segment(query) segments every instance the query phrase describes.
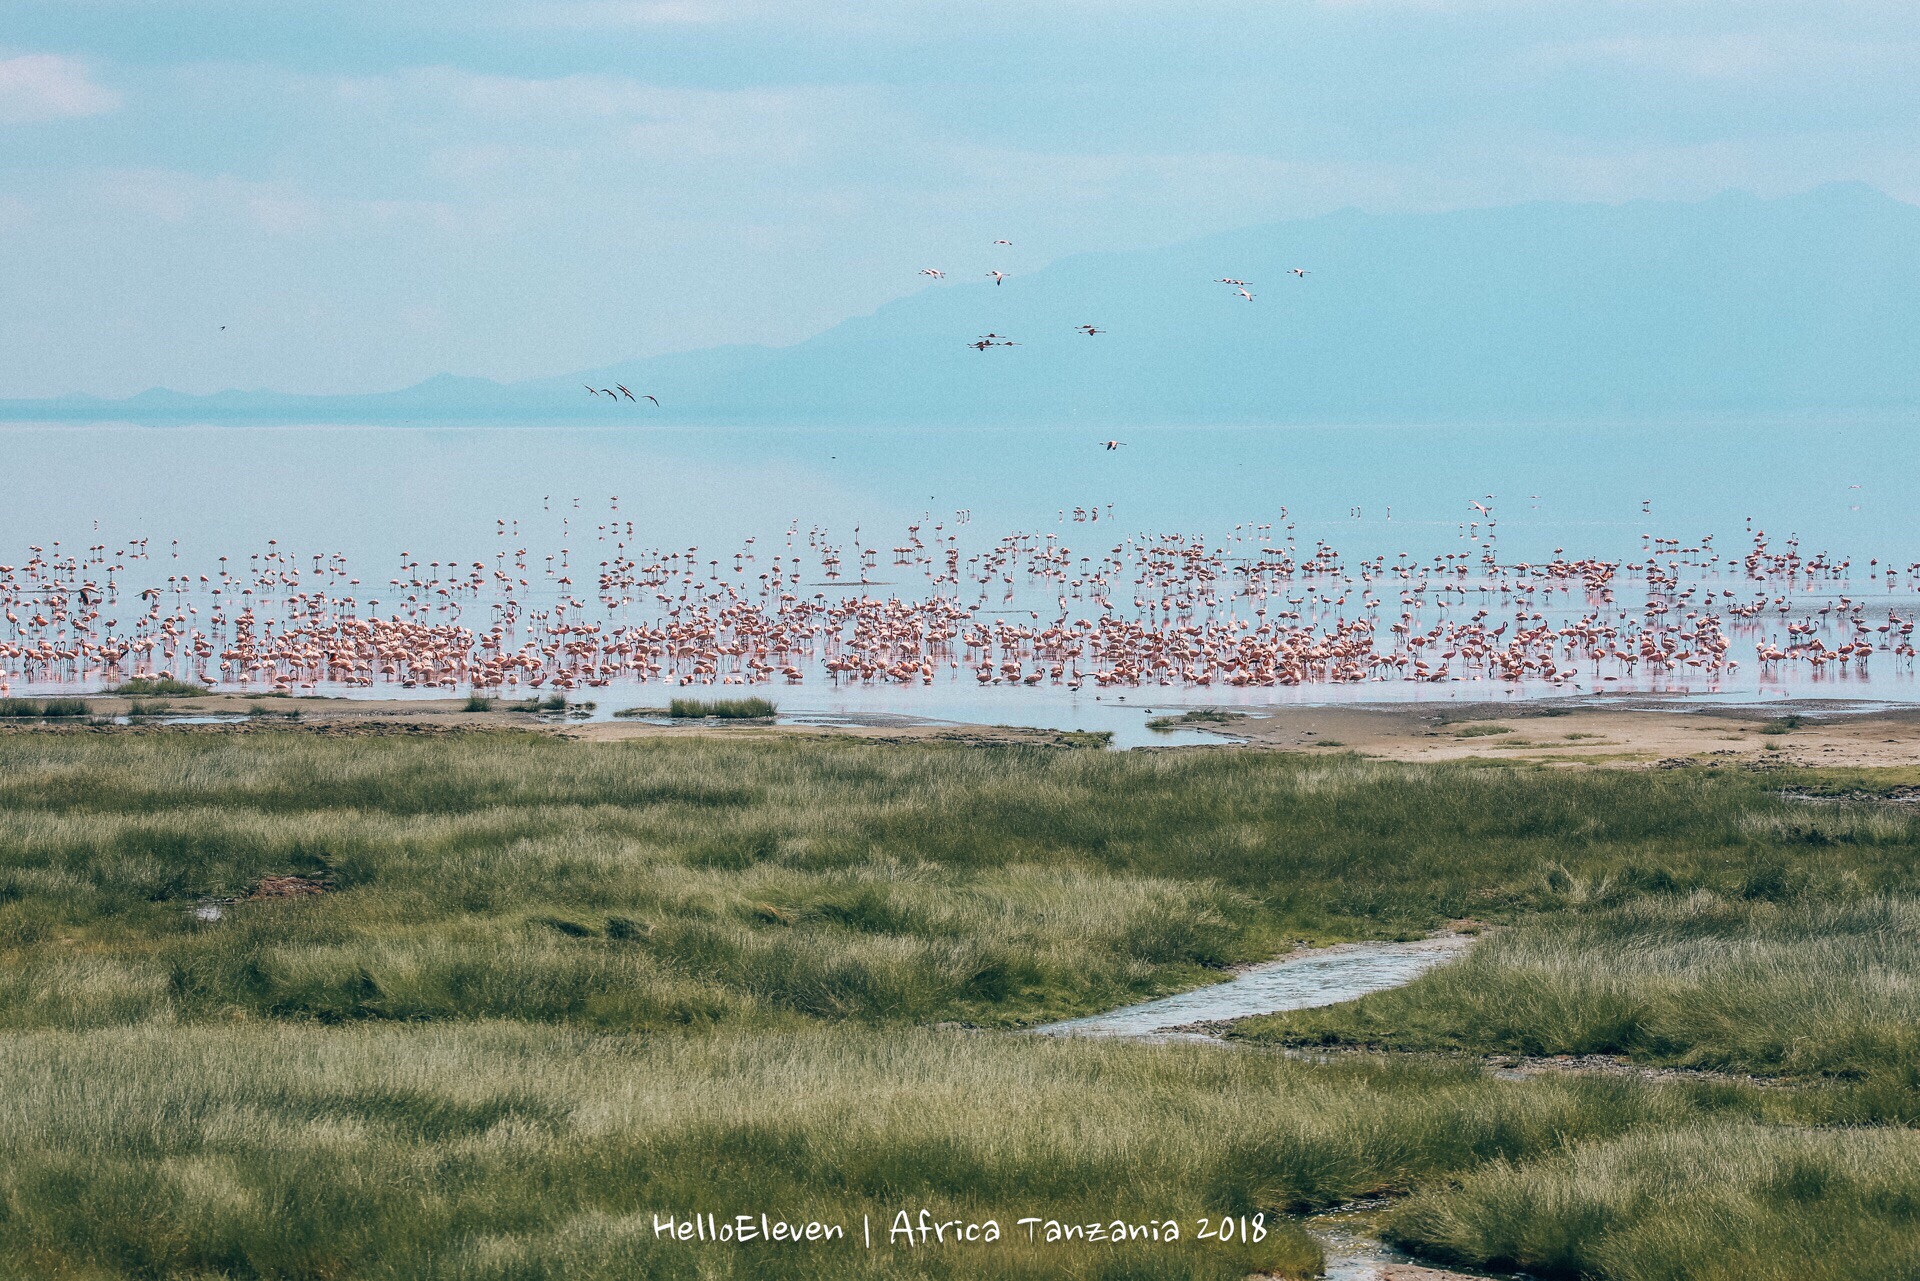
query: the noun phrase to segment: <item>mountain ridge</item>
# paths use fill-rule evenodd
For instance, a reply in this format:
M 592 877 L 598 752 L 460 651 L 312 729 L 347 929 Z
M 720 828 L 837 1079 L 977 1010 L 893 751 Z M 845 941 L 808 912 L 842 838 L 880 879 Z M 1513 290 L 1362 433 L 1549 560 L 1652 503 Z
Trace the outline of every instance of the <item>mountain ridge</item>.
M 201 397 L 157 388 L 118 400 L 81 396 L 0 402 L 0 418 L 48 420 L 645 422 L 948 425 L 1095 421 L 1116 425 L 1620 417 L 1920 409 L 1920 210 L 1861 184 L 1836 184 L 1780 199 L 1728 191 L 1699 202 L 1544 203 L 1428 214 L 1367 214 L 1355 209 L 1215 234 L 1156 249 L 1075 253 L 1001 286 L 974 281 L 926 288 L 787 347 L 726 346 L 626 361 L 582 372 L 510 383 L 447 373 L 395 391 L 350 395 L 225 391 Z M 617 382 L 659 396 L 664 408 L 607 405 L 584 390 Z M 1213 280 L 1222 274 L 1253 281 L 1251 303 Z M 1019 344 L 974 351 L 967 344 L 990 330 Z M 1107 331 L 1091 339 L 1072 329 L 1081 323 Z

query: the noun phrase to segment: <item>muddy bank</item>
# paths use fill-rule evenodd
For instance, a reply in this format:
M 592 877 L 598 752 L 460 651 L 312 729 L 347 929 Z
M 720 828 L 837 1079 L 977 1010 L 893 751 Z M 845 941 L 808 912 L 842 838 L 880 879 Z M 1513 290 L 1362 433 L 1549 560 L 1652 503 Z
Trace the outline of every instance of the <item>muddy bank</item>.
M 538 712 L 508 700 L 470 711 L 465 699 L 289 697 L 219 691 L 196 696 L 84 696 L 88 714 L 66 720 L 0 720 L 0 732 L 163 727 L 239 721 L 340 732 L 392 732 L 395 726 L 534 730 L 590 741 L 692 736 L 841 738 L 979 746 L 1134 747 L 1145 750 L 1281 750 L 1320 753 L 1349 752 L 1392 761 L 1495 760 L 1519 764 L 1586 765 L 1635 768 L 1728 765 L 1750 768 L 1786 766 L 1891 767 L 1920 765 L 1920 708 L 1865 701 L 1797 700 L 1765 704 L 1718 704 L 1683 698 L 1607 697 L 1323 705 L 1248 705 L 1216 710 L 1160 701 L 1124 710 L 1143 719 L 1123 735 L 955 720 L 937 721 L 903 713 L 783 714 L 778 722 L 617 719 L 589 702 Z M 137 705 L 149 709 L 164 703 L 167 712 L 128 725 L 85 724 L 127 718 Z M 1170 733 L 1146 729 L 1150 712 Z
M 1582 764 L 1629 767 L 1700 765 L 1890 767 L 1920 764 L 1920 708 L 1863 700 L 1783 700 L 1766 703 L 1715 703 L 1681 697 L 1639 696 L 1476 701 L 1459 700 L 1312 706 L 1237 706 L 1226 710 L 1226 719 L 1199 726 L 1234 738 L 1243 749 L 1343 750 L 1396 761 L 1499 760 L 1530 764 Z M 1157 709 L 1179 710 L 1182 704 L 1156 704 Z

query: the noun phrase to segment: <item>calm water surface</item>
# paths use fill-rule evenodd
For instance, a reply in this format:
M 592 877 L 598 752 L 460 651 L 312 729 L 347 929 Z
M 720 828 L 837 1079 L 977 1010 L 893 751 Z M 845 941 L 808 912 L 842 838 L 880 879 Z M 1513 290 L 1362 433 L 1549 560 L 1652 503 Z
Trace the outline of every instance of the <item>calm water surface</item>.
M 416 562 L 490 562 L 506 539 L 541 556 L 563 546 L 588 570 L 608 545 L 608 521 L 633 522 L 632 546 L 726 556 L 752 537 L 760 549 L 807 551 L 807 534 L 881 550 L 864 591 L 920 599 L 929 593 L 924 571 L 895 571 L 884 554 L 913 526 L 944 525 L 971 553 L 1014 531 L 1055 537 L 1077 556 L 1168 533 L 1198 537 L 1228 553 L 1248 549 L 1257 524 L 1308 552 L 1323 540 L 1346 558 L 1481 552 L 1490 529 L 1473 501 L 1493 509 L 1502 562 L 1583 556 L 1644 561 L 1651 536 L 1739 554 L 1754 528 L 1851 561 L 1850 578 L 1818 584 L 1793 606 L 1809 613 L 1843 593 L 1880 612 L 1920 607 L 1905 569 L 1920 560 L 1920 528 L 1908 513 L 1920 466 L 1920 436 L 1907 421 L 1688 425 L 1127 429 L 1123 449 L 1101 450 L 1099 429 L 811 430 L 680 428 L 159 427 L 119 424 L 0 427 L 0 452 L 13 483 L 0 515 L 0 561 L 24 561 L 32 546 L 69 552 L 148 539 L 149 560 L 121 576 L 123 592 L 181 573 L 196 577 L 270 548 L 300 558 L 339 556 L 370 583 L 384 583 L 405 552 Z M 784 713 L 891 712 L 942 719 L 1118 730 L 1127 741 L 1174 741 L 1147 734 L 1140 705 L 1261 704 L 1414 697 L 1481 699 L 1539 694 L 1543 689 L 1501 684 L 1311 686 L 1242 690 L 983 688 L 947 679 L 932 687 L 846 687 L 812 679 L 777 693 Z M 1648 677 L 1626 687 L 1738 700 L 1804 695 L 1920 700 L 1911 665 L 1875 659 L 1872 675 L 1767 678 L 1755 663 L 1719 681 Z M 975 605 L 983 617 L 1053 616 L 1053 587 L 1021 583 Z M 602 711 L 660 701 L 658 686 L 597 691 Z M 1891 589 L 1877 574 L 1890 563 L 1903 572 Z

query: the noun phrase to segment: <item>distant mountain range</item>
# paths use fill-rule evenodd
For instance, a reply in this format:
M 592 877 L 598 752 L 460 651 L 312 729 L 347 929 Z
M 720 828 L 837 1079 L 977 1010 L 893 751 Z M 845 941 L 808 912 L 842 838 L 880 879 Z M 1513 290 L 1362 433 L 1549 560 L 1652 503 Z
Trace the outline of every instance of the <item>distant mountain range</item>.
M 118 401 L 82 396 L 0 402 L 0 418 L 174 422 L 621 422 L 952 425 L 1078 421 L 1104 425 L 1635 417 L 1766 413 L 1899 411 L 1920 408 L 1920 208 L 1849 183 L 1777 200 L 1730 192 L 1699 203 L 1537 204 L 1426 215 L 1372 215 L 1351 211 L 1222 234 L 1164 248 L 1071 256 L 1024 277 L 933 286 L 790 347 L 719 347 L 516 384 L 444 375 L 393 393 L 327 396 L 231 391 L 201 397 L 157 389 Z M 618 383 L 659 398 L 664 409 L 590 397 L 583 386 Z M 976 351 L 967 344 L 991 331 L 1019 344 Z M 1250 281 L 1251 303 L 1215 277 Z

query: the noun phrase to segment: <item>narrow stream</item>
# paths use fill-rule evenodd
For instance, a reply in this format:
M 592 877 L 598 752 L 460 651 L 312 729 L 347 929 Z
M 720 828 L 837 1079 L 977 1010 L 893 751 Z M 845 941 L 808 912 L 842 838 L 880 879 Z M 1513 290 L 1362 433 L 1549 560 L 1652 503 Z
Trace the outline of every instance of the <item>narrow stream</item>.
M 1250 967 L 1224 983 L 1099 1014 L 1044 1025 L 1033 1030 L 1052 1036 L 1097 1036 L 1166 1039 L 1216 1039 L 1176 1030 L 1188 1025 L 1334 1004 L 1405 984 L 1434 967 L 1461 954 L 1472 942 L 1471 935 L 1445 934 L 1410 942 L 1362 942 L 1305 951 Z
M 1301 952 L 1246 969 L 1228 982 L 1100 1014 L 1044 1025 L 1033 1030 L 1049 1036 L 1117 1037 L 1155 1041 L 1182 1040 L 1219 1041 L 1204 1032 L 1179 1030 L 1190 1025 L 1335 1004 L 1405 984 L 1431 969 L 1462 954 L 1473 942 L 1472 936 L 1448 933 L 1411 942 L 1347 944 Z M 1346 1226 L 1340 1214 L 1328 1214 L 1308 1226 L 1326 1255 L 1325 1281 L 1470 1281 L 1469 1275 L 1428 1268 L 1365 1233 Z

